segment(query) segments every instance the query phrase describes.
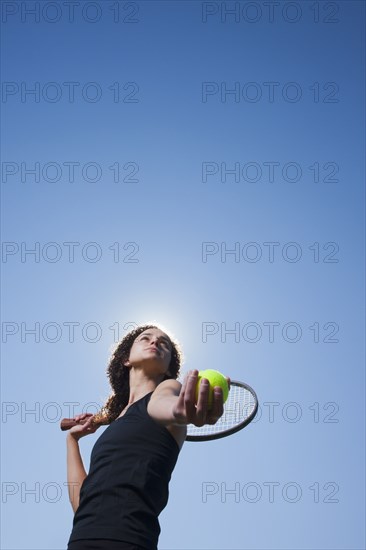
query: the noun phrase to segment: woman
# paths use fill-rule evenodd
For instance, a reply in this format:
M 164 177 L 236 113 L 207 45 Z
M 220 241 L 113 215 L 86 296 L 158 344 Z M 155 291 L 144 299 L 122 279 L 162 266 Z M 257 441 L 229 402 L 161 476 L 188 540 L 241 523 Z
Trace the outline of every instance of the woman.
M 208 410 L 209 382 L 203 379 L 196 402 L 197 371 L 190 371 L 181 386 L 177 379 L 181 362 L 181 352 L 177 343 L 156 325 L 142 325 L 128 333 L 118 345 L 106 370 L 113 392 L 102 410 L 109 426 L 95 443 L 91 455 L 89 475 L 85 471 L 77 442 L 81 437 L 95 432 L 99 426 L 92 425 L 93 415 L 87 413 L 76 416 L 75 420 L 87 419 L 87 423 L 74 426 L 67 435 L 67 469 L 70 500 L 75 513 L 72 532 L 69 539 L 68 550 L 156 550 L 160 529 L 158 517 L 167 503 L 170 478 L 186 436 L 186 426 L 191 423 L 197 426 L 215 423 L 223 413 L 223 398 L 221 388 L 215 388 L 212 408 Z

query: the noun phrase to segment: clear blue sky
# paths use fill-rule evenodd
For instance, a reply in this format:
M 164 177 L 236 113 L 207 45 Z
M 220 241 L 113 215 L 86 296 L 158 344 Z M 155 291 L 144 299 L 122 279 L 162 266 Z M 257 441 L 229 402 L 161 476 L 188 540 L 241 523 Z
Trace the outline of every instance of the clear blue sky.
M 105 371 L 112 346 L 132 325 L 155 320 L 173 332 L 183 345 L 185 368 L 215 368 L 256 388 L 261 406 L 257 421 L 229 439 L 184 446 L 171 482 L 169 504 L 160 517 L 162 530 L 159 550 L 359 550 L 365 547 L 364 518 L 364 395 L 364 220 L 364 87 L 365 6 L 363 2 L 170 2 L 2 2 L 2 341 L 2 548 L 9 550 L 65 550 L 74 518 L 67 494 L 65 433 L 60 432 L 59 419 L 100 406 L 109 392 Z M 99 431 L 79 442 L 86 470 Z

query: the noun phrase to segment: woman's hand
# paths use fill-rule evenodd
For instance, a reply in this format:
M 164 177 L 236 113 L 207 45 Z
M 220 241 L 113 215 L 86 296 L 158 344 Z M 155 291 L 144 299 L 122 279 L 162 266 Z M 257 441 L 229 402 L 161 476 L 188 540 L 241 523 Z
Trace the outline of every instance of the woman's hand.
M 221 387 L 214 387 L 212 408 L 208 409 L 209 383 L 206 379 L 201 379 L 197 403 L 196 400 L 196 387 L 198 379 L 198 371 L 194 370 L 189 372 L 184 381 L 176 404 L 173 411 L 174 416 L 178 424 L 193 424 L 198 427 L 208 424 L 215 424 L 222 415 L 224 410 L 223 407 L 223 393 Z M 227 377 L 228 383 L 230 389 L 230 379 Z
M 86 422 L 82 424 L 81 423 L 72 427 L 69 431 L 69 436 L 78 441 L 82 437 L 94 433 L 100 426 L 100 424 L 94 424 L 93 419 L 94 415 L 90 413 L 84 413 L 79 415 L 76 415 L 73 419 L 78 422 L 82 420 L 86 420 Z

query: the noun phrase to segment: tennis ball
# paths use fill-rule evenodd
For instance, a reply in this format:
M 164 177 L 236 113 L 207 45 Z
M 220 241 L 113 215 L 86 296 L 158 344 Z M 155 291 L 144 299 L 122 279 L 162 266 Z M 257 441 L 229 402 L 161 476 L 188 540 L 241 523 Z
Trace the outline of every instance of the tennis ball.
M 199 390 L 202 378 L 209 380 L 209 385 L 208 408 L 212 408 L 213 395 L 213 391 L 215 386 L 221 387 L 223 392 L 223 401 L 225 402 L 228 397 L 229 389 L 227 380 L 223 374 L 216 370 L 208 369 L 203 371 L 199 371 L 198 375 L 198 379 L 196 387 L 196 403 L 198 399 Z

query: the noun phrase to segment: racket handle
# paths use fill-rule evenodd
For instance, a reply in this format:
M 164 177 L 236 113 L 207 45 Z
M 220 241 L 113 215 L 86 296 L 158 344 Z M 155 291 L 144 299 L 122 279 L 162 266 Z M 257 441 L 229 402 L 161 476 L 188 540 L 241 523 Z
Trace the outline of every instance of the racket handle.
M 64 418 L 61 420 L 60 427 L 62 431 L 63 431 L 71 429 L 74 426 L 79 424 L 83 424 L 87 421 L 86 420 L 82 420 L 78 422 L 71 418 Z
M 63 418 L 60 423 L 60 427 L 62 431 L 68 430 L 72 428 L 73 426 L 81 424 L 81 425 L 86 423 L 89 420 L 90 416 L 89 418 L 85 418 L 78 421 L 72 418 Z M 109 424 L 107 417 L 97 415 L 93 420 L 93 424 L 101 426 L 101 425 L 105 425 Z

